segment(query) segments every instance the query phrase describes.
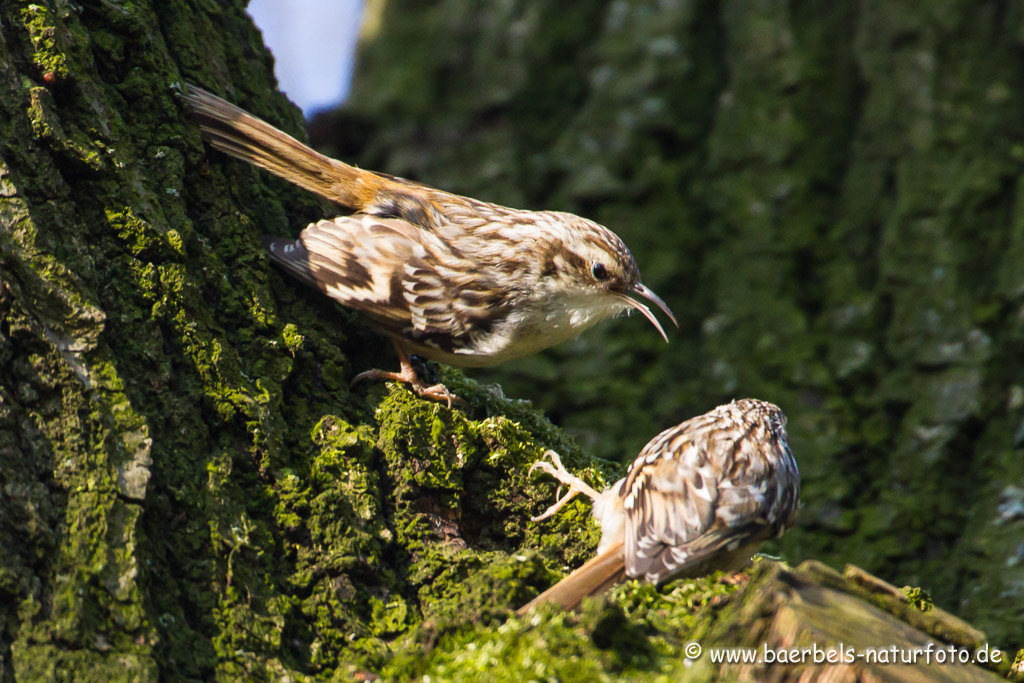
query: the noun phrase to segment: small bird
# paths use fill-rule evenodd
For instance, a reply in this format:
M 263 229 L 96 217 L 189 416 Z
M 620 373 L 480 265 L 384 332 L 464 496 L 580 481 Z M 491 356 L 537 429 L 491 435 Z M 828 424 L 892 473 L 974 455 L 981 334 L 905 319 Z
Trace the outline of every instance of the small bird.
M 542 469 L 570 488 L 566 494 L 534 521 L 548 518 L 580 492 L 593 499 L 593 513 L 603 532 L 595 557 L 519 610 L 521 616 L 542 602 L 553 602 L 572 610 L 586 597 L 599 594 L 627 577 L 640 578 L 659 584 L 674 578 L 742 568 L 766 540 L 779 536 L 793 523 L 798 505 L 800 482 L 797 465 L 788 443 L 784 415 L 778 407 L 762 400 L 746 399 L 723 405 L 662 432 L 649 442 L 629 467 L 626 476 L 600 494 L 566 470 L 554 450 L 544 453 L 552 462 L 538 461 L 529 470 Z
M 361 311 L 374 329 L 392 340 L 402 367 L 398 373 L 370 369 L 352 379 L 388 379 L 408 383 L 417 394 L 449 403 L 455 398 L 443 385 L 425 386 L 408 360 L 412 354 L 455 366 L 472 367 L 488 366 L 525 356 L 570 339 L 602 319 L 633 309 L 644 315 L 668 342 L 667 336 L 651 310 L 634 296 L 651 301 L 678 326 L 668 306 L 641 282 L 636 261 L 619 236 L 595 222 L 564 212 L 518 210 L 448 193 L 390 175 L 363 170 L 322 155 L 269 124 L 199 87 L 188 86 L 182 97 L 207 141 L 215 148 L 267 170 L 307 190 L 355 212 L 308 225 L 297 239 L 269 239 L 269 256 L 287 272 L 344 305 Z

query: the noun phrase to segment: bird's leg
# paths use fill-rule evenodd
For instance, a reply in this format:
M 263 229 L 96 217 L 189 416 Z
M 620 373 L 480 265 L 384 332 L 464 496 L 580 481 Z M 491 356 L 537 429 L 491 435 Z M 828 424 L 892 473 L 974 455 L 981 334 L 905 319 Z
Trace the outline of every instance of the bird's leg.
M 393 341 L 394 347 L 400 361 L 400 371 L 396 373 L 375 369 L 362 372 L 355 376 L 349 385 L 352 386 L 363 380 L 389 380 L 406 383 L 417 395 L 446 403 L 451 409 L 453 401 L 465 403 L 462 399 L 451 393 L 443 384 L 427 385 L 421 380 L 413 367 L 405 350 L 398 341 Z
M 550 517 L 579 493 L 583 493 L 593 500 L 597 499 L 600 494 L 580 479 L 566 470 L 562 463 L 558 454 L 552 450 L 547 450 L 543 456 L 551 459 L 551 464 L 542 459 L 532 464 L 527 475 L 532 473 L 535 469 L 539 469 L 556 478 L 560 483 L 569 487 L 568 492 L 542 514 L 531 518 L 532 521 L 540 521 Z M 555 495 L 560 495 L 561 485 Z

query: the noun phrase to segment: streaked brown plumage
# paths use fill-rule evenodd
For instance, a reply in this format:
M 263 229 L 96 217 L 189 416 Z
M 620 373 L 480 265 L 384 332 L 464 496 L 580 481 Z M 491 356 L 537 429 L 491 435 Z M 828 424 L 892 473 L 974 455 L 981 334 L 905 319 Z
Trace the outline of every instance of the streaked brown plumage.
M 402 368 L 400 374 L 371 370 L 355 377 L 407 381 L 419 394 L 450 402 L 453 396 L 442 386 L 425 387 L 411 369 L 409 353 L 457 366 L 472 367 L 492 365 L 530 354 L 572 338 L 596 322 L 631 309 L 639 310 L 668 339 L 651 311 L 629 294 L 647 298 L 676 322 L 665 303 L 641 283 L 638 268 L 626 245 L 610 230 L 584 218 L 563 212 L 517 210 L 455 195 L 392 176 L 362 170 L 320 154 L 286 134 L 211 93 L 190 85 L 182 97 L 211 146 L 269 171 L 356 213 L 310 224 L 297 239 L 272 239 L 268 244 L 271 258 L 295 277 L 323 291 L 338 302 L 361 311 L 373 327 L 393 340 Z
M 554 451 L 547 452 L 554 465 L 541 460 L 532 467 L 548 472 L 570 488 L 567 494 L 534 521 L 549 517 L 580 492 L 594 500 L 593 515 L 601 526 L 602 534 L 597 556 L 519 610 L 522 615 L 541 602 L 554 602 L 572 610 L 585 597 L 598 594 L 628 576 L 659 583 L 673 578 L 741 568 L 765 541 L 778 536 L 793 523 L 798 505 L 800 482 L 796 463 L 788 443 L 784 414 L 776 405 L 755 399 L 745 399 L 724 405 L 666 430 L 650 441 L 629 467 L 626 477 L 599 493 L 565 470 Z

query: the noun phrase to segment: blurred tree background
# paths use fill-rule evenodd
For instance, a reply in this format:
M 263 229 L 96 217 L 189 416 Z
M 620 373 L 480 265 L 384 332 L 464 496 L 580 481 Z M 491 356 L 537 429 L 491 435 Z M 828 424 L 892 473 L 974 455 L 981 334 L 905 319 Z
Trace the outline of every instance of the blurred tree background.
M 650 3 L 619 0 L 566 3 L 379 0 L 369 3 L 351 102 L 313 122 L 313 139 L 323 150 L 369 167 L 508 206 L 574 211 L 608 225 L 631 245 L 647 283 L 671 305 L 681 322 L 666 346 L 640 317 L 607 323 L 567 346 L 471 377 L 501 384 L 507 396 L 532 400 L 594 455 L 626 462 L 659 430 L 730 399 L 752 396 L 777 402 L 786 412 L 805 487 L 799 526 L 780 542 L 785 558 L 857 563 L 900 584 L 918 584 L 1002 643 L 1024 639 L 1024 175 L 1024 6 L 999 0 L 817 2 L 684 0 Z

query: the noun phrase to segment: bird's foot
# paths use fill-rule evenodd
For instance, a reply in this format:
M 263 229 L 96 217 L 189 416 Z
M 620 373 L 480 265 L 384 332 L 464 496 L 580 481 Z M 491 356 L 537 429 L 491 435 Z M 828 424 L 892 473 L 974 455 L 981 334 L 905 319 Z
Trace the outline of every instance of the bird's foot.
M 540 515 L 530 518 L 534 522 L 543 520 L 552 516 L 562 507 L 577 495 L 582 493 L 594 500 L 599 496 L 598 492 L 567 470 L 562 463 L 558 454 L 552 450 L 547 450 L 544 454 L 545 458 L 550 458 L 551 464 L 543 459 L 533 463 L 527 474 L 531 474 L 535 469 L 539 469 L 556 478 L 561 484 L 569 487 L 569 491 L 553 505 Z M 555 495 L 560 495 L 561 485 Z
M 410 365 L 403 363 L 402 372 L 390 372 L 377 369 L 365 371 L 356 375 L 350 383 L 350 387 L 363 380 L 375 380 L 379 381 L 390 380 L 407 384 L 411 390 L 419 396 L 446 403 L 448 408 L 452 407 L 453 401 L 466 405 L 465 401 L 449 391 L 443 384 L 428 385 L 423 382 Z
M 749 582 L 751 577 L 747 572 L 741 570 L 724 576 L 720 580 L 721 582 L 731 586 L 742 586 Z
M 410 388 L 420 396 L 425 397 L 441 402 L 446 402 L 448 409 L 452 408 L 453 402 L 461 404 L 464 406 L 468 405 L 467 402 L 451 392 L 442 384 L 438 383 L 430 386 L 425 386 L 421 384 L 410 384 Z

